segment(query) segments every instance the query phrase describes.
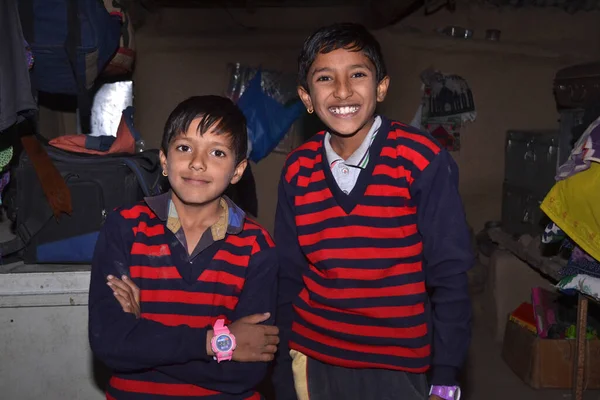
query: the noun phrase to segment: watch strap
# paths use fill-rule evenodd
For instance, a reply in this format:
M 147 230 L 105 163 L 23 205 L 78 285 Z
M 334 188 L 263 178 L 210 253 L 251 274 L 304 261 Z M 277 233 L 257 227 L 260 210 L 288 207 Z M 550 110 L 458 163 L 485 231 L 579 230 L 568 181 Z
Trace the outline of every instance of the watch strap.
M 229 329 L 225 326 L 225 320 L 223 319 L 219 319 L 217 320 L 216 320 L 213 326 L 214 336 L 219 335 L 225 333 L 229 333 Z

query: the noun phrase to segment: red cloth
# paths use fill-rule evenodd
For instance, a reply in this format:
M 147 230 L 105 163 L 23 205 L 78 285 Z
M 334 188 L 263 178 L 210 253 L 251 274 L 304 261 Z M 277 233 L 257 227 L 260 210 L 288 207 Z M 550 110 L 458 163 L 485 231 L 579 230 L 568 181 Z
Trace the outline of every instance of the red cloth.
M 125 114 L 123 114 L 117 131 L 116 139 L 113 143 L 108 151 L 104 152 L 96 150 L 88 149 L 85 146 L 87 135 L 71 135 L 61 136 L 50 141 L 50 145 L 65 150 L 78 153 L 84 153 L 101 155 L 119 153 L 135 153 L 135 140 L 128 124 Z

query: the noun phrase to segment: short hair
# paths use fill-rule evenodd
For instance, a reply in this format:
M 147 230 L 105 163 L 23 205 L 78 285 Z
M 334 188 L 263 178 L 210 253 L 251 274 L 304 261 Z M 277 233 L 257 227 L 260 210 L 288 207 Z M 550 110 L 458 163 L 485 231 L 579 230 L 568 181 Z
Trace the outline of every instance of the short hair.
M 197 131 L 202 135 L 212 129 L 216 135 L 229 135 L 231 139 L 231 146 L 235 154 L 236 164 L 245 159 L 247 151 L 247 131 L 246 118 L 240 109 L 228 98 L 215 95 L 208 95 L 204 96 L 193 96 L 178 104 L 169 116 L 165 124 L 161 147 L 166 156 L 169 145 L 176 136 L 187 132 L 193 120 L 201 118 Z
M 365 55 L 374 65 L 376 69 L 376 78 L 378 83 L 387 75 L 387 71 L 379 42 L 363 25 L 355 23 L 338 23 L 320 28 L 305 40 L 302 50 L 298 59 L 298 84 L 302 87 L 308 90 L 307 79 L 308 71 L 319 54 L 326 53 L 342 48 L 351 51 L 362 51 Z

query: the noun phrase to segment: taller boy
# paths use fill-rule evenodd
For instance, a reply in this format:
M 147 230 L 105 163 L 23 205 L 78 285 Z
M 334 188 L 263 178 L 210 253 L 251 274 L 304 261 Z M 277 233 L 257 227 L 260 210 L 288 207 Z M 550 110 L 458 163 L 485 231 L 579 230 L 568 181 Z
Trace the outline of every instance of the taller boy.
M 390 83 L 379 44 L 362 25 L 344 23 L 321 28 L 306 40 L 299 59 L 299 94 L 309 113 L 315 112 L 328 128 L 298 148 L 288 157 L 281 177 L 275 231 L 280 268 L 278 322 L 281 332 L 281 343 L 274 380 L 279 400 L 298 399 L 324 400 L 335 399 L 458 399 L 457 374 L 465 359 L 470 341 L 471 308 L 466 273 L 473 261 L 468 229 L 458 188 L 458 170 L 452 158 L 432 137 L 411 127 L 375 114 L 376 104 L 384 100 Z M 427 382 L 426 374 L 431 366 L 431 387 Z

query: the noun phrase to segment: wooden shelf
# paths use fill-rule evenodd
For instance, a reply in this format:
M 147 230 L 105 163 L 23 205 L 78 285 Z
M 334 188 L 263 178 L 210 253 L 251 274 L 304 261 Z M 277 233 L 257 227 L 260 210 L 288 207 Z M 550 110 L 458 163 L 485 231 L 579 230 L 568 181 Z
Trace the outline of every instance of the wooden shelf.
M 539 237 L 533 238 L 529 237 L 529 242 L 516 240 L 509 234 L 503 231 L 499 228 L 492 228 L 488 230 L 488 234 L 492 240 L 503 248 L 507 250 L 529 265 L 534 269 L 550 278 L 556 282 L 560 280 L 559 271 L 566 265 L 566 261 L 555 257 L 550 258 L 542 256 L 539 249 L 541 242 Z

